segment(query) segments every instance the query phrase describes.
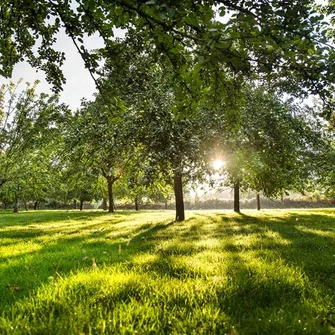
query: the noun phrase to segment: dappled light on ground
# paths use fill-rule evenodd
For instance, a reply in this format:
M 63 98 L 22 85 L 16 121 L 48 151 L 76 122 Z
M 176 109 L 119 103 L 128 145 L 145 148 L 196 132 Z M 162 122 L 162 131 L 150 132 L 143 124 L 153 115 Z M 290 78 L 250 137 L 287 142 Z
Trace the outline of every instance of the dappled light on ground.
M 110 333 L 127 334 L 137 332 L 141 334 L 187 333 L 202 334 L 268 334 L 329 333 L 335 325 L 333 292 L 335 284 L 335 212 L 331 210 L 279 211 L 251 212 L 241 215 L 229 212 L 189 212 L 185 222 L 171 222 L 173 212 L 122 212 L 112 215 L 95 212 L 52 212 L 26 213 L 18 215 L 16 224 L 12 214 L 4 214 L 0 230 L 0 292 L 1 296 L 0 309 L 4 313 L 0 321 L 0 334 L 48 333 L 53 334 L 106 334 Z

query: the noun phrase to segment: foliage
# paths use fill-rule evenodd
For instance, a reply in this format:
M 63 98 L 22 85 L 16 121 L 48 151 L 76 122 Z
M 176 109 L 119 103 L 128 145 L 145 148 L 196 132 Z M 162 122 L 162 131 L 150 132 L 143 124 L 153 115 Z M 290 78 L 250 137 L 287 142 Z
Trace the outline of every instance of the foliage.
M 239 128 L 234 132 L 228 132 L 223 138 L 223 154 L 225 162 L 225 170 L 228 174 L 227 183 L 240 180 L 242 189 L 253 189 L 270 197 L 275 196 L 285 191 L 292 190 L 303 192 L 313 185 L 313 180 L 316 181 L 317 165 L 323 155 L 330 151 L 330 143 L 323 125 L 313 109 L 306 106 L 302 108 L 292 101 L 283 99 L 262 88 L 248 89 L 245 100 L 245 106 L 240 110 Z
M 128 186 L 135 185 L 138 192 L 142 186 L 142 193 L 145 188 L 153 188 L 153 184 L 173 184 L 176 190 L 176 178 L 182 178 L 186 180 L 199 178 L 203 173 L 202 169 L 205 164 L 202 153 L 202 143 L 206 137 L 206 128 L 197 112 L 198 106 L 202 99 L 195 99 L 190 104 L 195 109 L 191 115 L 184 115 L 183 111 L 184 107 L 180 98 L 183 91 L 182 83 L 176 79 L 171 68 L 160 58 L 142 48 L 138 47 L 142 40 L 138 34 L 131 32 L 126 37 L 124 41 L 114 41 L 114 50 L 117 50 L 116 57 L 108 61 L 102 71 L 103 77 L 100 83 L 104 94 L 97 96 L 102 101 L 106 101 L 106 96 L 115 100 L 122 109 L 123 117 L 128 119 L 127 129 L 135 150 L 132 156 L 130 164 L 132 172 L 128 180 Z M 176 197 L 176 208 L 178 213 L 178 204 L 182 204 L 182 193 L 180 198 Z M 179 182 L 179 187 L 182 187 L 182 182 Z
M 0 131 L 1 141 L 0 164 L 0 169 L 2 189 L 1 192 L 7 195 L 5 201 L 11 201 L 20 198 L 25 201 L 33 200 L 38 201 L 46 199 L 52 183 L 54 180 L 51 173 L 54 169 L 54 165 L 57 160 L 57 150 L 60 150 L 62 134 L 64 127 L 64 120 L 66 120 L 69 114 L 67 107 L 60 103 L 56 95 L 49 96 L 45 94 L 37 95 L 36 90 L 37 82 L 33 85 L 27 84 L 26 88 L 20 92 L 19 89 L 19 83 L 16 85 L 12 83 L 2 86 L 1 91 L 2 100 L 0 108 L 4 113 Z
M 138 2 L 130 0 L 113 2 L 102 0 L 98 1 L 84 0 L 77 1 L 75 5 L 70 1 L 57 2 L 41 0 L 37 1 L 15 2 L 2 0 L 1 5 L 2 12 L 0 50 L 1 57 L 0 72 L 3 76 L 10 76 L 14 65 L 25 58 L 33 66 L 46 72 L 47 80 L 54 85 L 55 90 L 60 90 L 65 79 L 60 68 L 66 55 L 55 49 L 56 35 L 60 30 L 64 30 L 74 43 L 86 66 L 93 73 L 98 69 L 98 57 L 96 53 L 90 53 L 85 46 L 85 36 L 99 33 L 105 44 L 107 59 L 114 59 L 113 28 L 133 29 L 140 33 L 145 44 L 149 42 L 159 55 L 166 57 L 182 79 L 188 71 L 190 58 L 184 56 L 192 53 L 192 63 L 196 62 L 195 73 L 205 70 L 214 78 L 219 70 L 243 77 L 256 73 L 261 78 L 281 78 L 282 82 L 281 86 L 286 90 L 291 90 L 293 81 L 296 87 L 301 86 L 302 92 L 306 90 L 314 94 L 321 94 L 324 98 L 329 95 L 334 73 L 333 68 L 334 50 L 327 42 L 327 26 L 324 21 L 324 17 L 316 8 L 313 0 L 267 1 L 260 0 L 254 1 L 221 1 L 207 0 L 195 2 L 190 0 L 181 2 L 153 1 Z M 186 80 L 186 85 L 197 94 L 200 82 Z
M 317 194 L 320 193 L 325 196 L 329 199 L 335 199 L 335 175 L 334 171 L 335 161 L 335 155 L 334 140 L 331 146 L 331 150 L 323 154 L 319 159 L 317 163 L 317 175 L 316 173 L 317 183 L 315 188 Z
M 82 108 L 76 112 L 68 128 L 67 144 L 70 149 L 69 160 L 83 175 L 91 174 L 98 178 L 99 175 L 104 177 L 107 183 L 109 198 L 109 208 L 112 212 L 114 207 L 113 190 L 113 184 L 121 178 L 135 150 L 132 144 L 132 138 L 129 134 L 131 128 L 127 125 L 131 125 L 130 120 L 126 118 L 126 115 L 118 115 L 111 110 L 109 105 L 104 104 L 103 99 L 98 98 L 93 102 L 84 102 Z M 85 182 L 90 182 L 87 178 Z

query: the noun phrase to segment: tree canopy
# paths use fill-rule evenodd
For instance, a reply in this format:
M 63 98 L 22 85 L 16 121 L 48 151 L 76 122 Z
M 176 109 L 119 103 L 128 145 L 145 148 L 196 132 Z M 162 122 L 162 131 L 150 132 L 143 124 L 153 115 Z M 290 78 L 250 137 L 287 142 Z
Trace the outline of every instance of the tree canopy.
M 150 43 L 157 54 L 162 55 L 170 62 L 178 73 L 188 72 L 190 60 L 195 66 L 191 69 L 206 71 L 212 77 L 220 70 L 241 77 L 257 74 L 260 79 L 281 78 L 277 83 L 282 89 L 289 90 L 300 88 L 300 92 L 319 94 L 325 99 L 330 96 L 334 73 L 334 52 L 327 39 L 328 30 L 323 15 L 317 9 L 313 0 L 240 1 L 220 0 L 184 1 L 180 2 L 151 0 L 145 1 L 126 0 L 128 1 L 80 0 L 73 2 L 68 0 L 58 1 L 15 1 L 1 0 L 0 74 L 6 77 L 10 77 L 14 64 L 26 59 L 32 66 L 44 71 L 49 82 L 53 84 L 54 90 L 59 91 L 66 79 L 61 70 L 66 55 L 54 49 L 58 34 L 62 29 L 71 38 L 87 67 L 93 74 L 98 68 L 98 55 L 88 50 L 85 45 L 85 36 L 99 34 L 105 44 L 105 55 L 110 59 L 114 58 L 113 31 L 115 27 L 136 31 L 142 36 L 144 43 Z M 192 54 L 191 58 L 186 56 Z

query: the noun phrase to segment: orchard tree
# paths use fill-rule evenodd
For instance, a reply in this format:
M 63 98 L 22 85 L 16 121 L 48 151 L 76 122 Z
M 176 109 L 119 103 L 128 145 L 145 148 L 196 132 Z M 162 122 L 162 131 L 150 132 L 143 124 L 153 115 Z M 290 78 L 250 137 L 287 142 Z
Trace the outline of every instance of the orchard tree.
M 301 107 L 292 101 L 284 101 L 263 87 L 255 89 L 247 89 L 245 105 L 240 111 L 239 128 L 227 138 L 224 139 L 225 167 L 228 177 L 228 182 L 234 183 L 234 210 L 239 212 L 239 195 L 240 187 L 245 190 L 252 189 L 269 197 L 276 196 L 289 190 L 293 190 L 302 192 L 306 190 L 311 179 L 315 178 L 316 168 L 316 162 L 330 149 L 329 142 L 317 115 L 313 115 L 313 111 L 307 107 Z
M 128 180 L 135 186 L 140 187 L 136 173 L 142 174 L 142 179 L 147 179 L 151 185 L 160 181 L 163 174 L 166 183 L 172 184 L 174 188 L 176 208 L 176 221 L 183 221 L 185 218 L 183 192 L 183 179 L 187 180 L 197 178 L 202 174 L 202 166 L 204 162 L 202 151 L 202 142 L 206 135 L 206 126 L 198 116 L 196 110 L 186 117 L 183 112 L 185 107 L 181 96 L 185 89 L 181 83 L 176 81 L 172 69 L 165 65 L 164 61 L 156 55 L 140 48 L 141 37 L 137 35 L 137 40 L 133 36 L 137 34 L 133 32 L 127 36 L 125 41 L 116 41 L 114 50 L 118 51 L 113 60 L 109 60 L 103 70 L 102 90 L 113 94 L 123 106 L 124 112 L 130 121 L 127 128 L 132 129 L 131 136 L 138 144 L 140 161 L 146 163 L 141 173 L 138 169 Z M 196 103 L 191 102 L 194 108 L 198 108 Z M 201 103 L 202 99 L 197 99 L 197 103 Z
M 154 185 L 158 187 L 160 184 L 159 180 L 156 177 L 154 183 L 150 182 L 146 173 L 147 169 L 150 168 L 148 164 L 150 163 L 146 158 L 140 145 L 139 145 L 136 151 L 135 149 L 132 157 L 129 161 L 127 166 L 125 166 L 124 173 L 120 182 L 117 188 L 117 195 L 125 200 L 127 200 L 133 203 L 136 211 L 138 211 L 139 207 L 142 202 L 143 198 L 150 198 L 151 193 Z
M 155 176 L 162 171 L 167 181 L 173 184 L 175 197 L 176 209 L 176 221 L 183 221 L 185 218 L 183 190 L 184 183 L 192 179 L 197 179 L 203 172 L 200 167 L 202 163 L 201 138 L 199 134 L 201 131 L 201 127 L 192 122 L 192 119 L 184 119 L 174 120 L 173 116 L 167 111 L 163 111 L 154 115 L 147 115 L 146 117 L 150 116 L 151 120 L 150 124 L 146 128 L 146 134 L 143 139 L 143 141 L 148 151 L 149 159 L 153 167 L 152 171 L 153 175 L 152 179 L 155 180 Z
M 54 95 L 50 96 L 43 94 L 37 95 L 36 92 L 37 81 L 34 85 L 27 84 L 23 91 L 19 91 L 19 86 L 12 83 L 8 85 L 3 85 L 0 92 L 1 100 L 1 104 L 0 108 L 3 113 L 2 126 L 0 133 L 1 140 L 0 147 L 0 160 L 1 188 L 8 182 L 15 196 L 15 212 L 18 208 L 18 202 L 20 198 L 25 202 L 29 201 L 39 201 L 45 198 L 50 183 L 49 178 L 54 152 L 58 146 L 62 133 L 62 126 L 68 115 L 68 110 L 66 106 L 59 103 L 58 97 Z
M 97 169 L 85 166 L 81 162 L 74 158 L 74 154 L 68 155 L 63 168 L 61 179 L 64 185 L 66 185 L 67 191 L 67 200 L 73 200 L 74 209 L 77 209 L 77 201 L 79 201 L 79 209 L 83 210 L 84 206 L 84 202 L 89 202 L 103 198 L 99 189 L 99 178 L 100 174 Z
M 329 120 L 329 122 L 322 122 L 322 127 L 324 131 L 323 137 L 326 142 L 327 140 L 327 150 L 322 150 L 316 159 L 312 161 L 314 169 L 314 174 L 312 180 L 311 187 L 311 191 L 316 191 L 324 195 L 327 199 L 331 200 L 335 200 L 335 173 L 334 169 L 335 163 L 335 135 L 334 120 Z M 321 102 L 317 100 L 314 100 L 312 106 L 308 107 L 319 115 L 323 115 L 324 113 Z
M 321 163 L 319 167 L 317 178 L 318 183 L 316 189 L 320 190 L 326 197 L 331 200 L 335 200 L 335 174 L 334 170 L 335 162 L 335 146 L 333 141 L 332 150 L 325 154 L 320 160 Z
M 127 120 L 125 116 L 111 110 L 110 105 L 106 105 L 102 98 L 98 97 L 94 102 L 84 102 L 82 108 L 76 112 L 69 127 L 67 142 L 68 147 L 70 150 L 70 159 L 75 162 L 82 171 L 88 171 L 92 169 L 98 172 L 105 179 L 108 192 L 109 212 L 114 212 L 114 194 L 113 189 L 114 185 L 122 176 L 127 165 L 130 160 L 135 149 L 129 132 L 131 131 L 130 120 Z

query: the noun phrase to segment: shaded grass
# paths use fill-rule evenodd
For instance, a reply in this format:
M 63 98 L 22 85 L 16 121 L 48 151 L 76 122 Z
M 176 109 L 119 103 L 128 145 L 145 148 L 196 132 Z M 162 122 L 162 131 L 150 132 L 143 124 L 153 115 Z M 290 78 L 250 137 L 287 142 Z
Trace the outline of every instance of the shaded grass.
M 249 211 L 242 215 L 226 212 L 201 211 L 188 213 L 188 220 L 182 223 L 172 223 L 173 212 L 148 211 L 139 213 L 125 212 L 109 215 L 101 212 L 47 211 L 12 214 L 7 212 L 0 215 L 0 334 L 231 334 L 328 334 L 333 332 L 335 325 L 334 293 L 335 277 L 335 210 L 310 210 L 290 211 L 274 210 L 261 212 Z M 97 269 L 92 267 L 92 257 L 96 259 Z

